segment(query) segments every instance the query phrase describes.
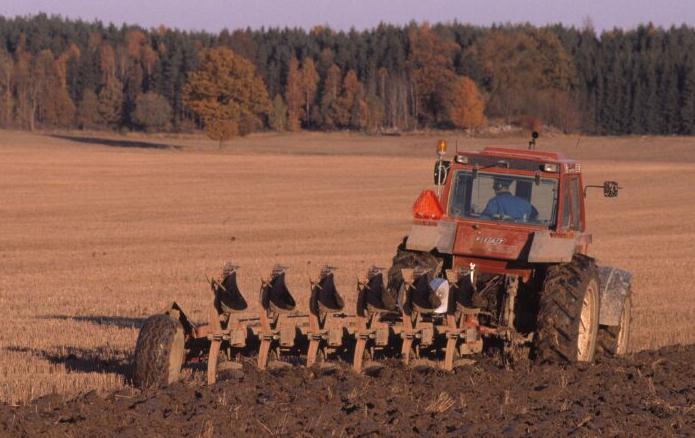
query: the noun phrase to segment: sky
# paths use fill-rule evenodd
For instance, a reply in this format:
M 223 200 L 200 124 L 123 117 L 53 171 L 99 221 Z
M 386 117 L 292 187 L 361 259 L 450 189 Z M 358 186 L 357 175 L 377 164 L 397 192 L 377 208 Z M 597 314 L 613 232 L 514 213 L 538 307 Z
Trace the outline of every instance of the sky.
M 413 20 L 433 23 L 456 21 L 480 25 L 527 22 L 537 25 L 560 23 L 580 27 L 590 19 L 595 29 L 599 31 L 615 27 L 634 28 L 639 24 L 649 22 L 666 27 L 684 24 L 695 26 L 695 0 L 339 0 L 247 0 L 69 0 L 0 0 L 0 15 L 7 17 L 43 12 L 92 21 L 97 19 L 103 22 L 138 24 L 144 27 L 156 27 L 160 25 L 187 30 L 204 30 L 215 32 L 224 29 L 275 27 L 299 27 L 310 28 L 316 25 L 328 25 L 332 28 L 346 30 L 353 27 L 359 30 L 376 26 L 381 22 L 403 24 Z

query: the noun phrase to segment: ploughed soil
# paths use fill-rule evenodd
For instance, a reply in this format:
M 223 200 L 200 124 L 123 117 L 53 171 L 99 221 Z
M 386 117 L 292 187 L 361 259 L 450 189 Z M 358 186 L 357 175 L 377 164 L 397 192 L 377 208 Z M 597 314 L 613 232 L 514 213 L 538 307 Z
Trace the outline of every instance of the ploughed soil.
M 654 351 L 642 352 L 623 358 L 599 358 L 596 364 L 566 367 L 521 363 L 510 369 L 502 367 L 495 358 L 484 358 L 451 374 L 439 371 L 404 368 L 396 361 L 391 361 L 374 376 L 356 375 L 343 365 L 336 370 L 312 370 L 301 367 L 263 372 L 246 365 L 243 372 L 229 371 L 212 387 L 200 383 L 204 372 L 190 373 L 184 381 L 162 389 L 143 392 L 131 389 L 103 396 L 91 393 L 66 402 L 58 396 L 44 397 L 27 406 L 0 406 L 0 436 L 240 436 L 263 435 L 316 436 L 472 435 L 495 436 L 562 436 L 570 434 L 581 436 L 678 436 L 695 434 L 695 346 L 676 346 Z

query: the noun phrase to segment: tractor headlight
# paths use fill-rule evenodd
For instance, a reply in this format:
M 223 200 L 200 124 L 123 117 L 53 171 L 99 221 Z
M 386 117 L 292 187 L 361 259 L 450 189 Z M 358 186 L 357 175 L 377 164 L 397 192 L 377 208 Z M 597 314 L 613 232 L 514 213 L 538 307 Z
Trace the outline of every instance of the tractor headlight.
M 547 163 L 542 166 L 542 170 L 545 172 L 557 172 L 559 171 L 559 167 L 558 164 L 555 164 Z

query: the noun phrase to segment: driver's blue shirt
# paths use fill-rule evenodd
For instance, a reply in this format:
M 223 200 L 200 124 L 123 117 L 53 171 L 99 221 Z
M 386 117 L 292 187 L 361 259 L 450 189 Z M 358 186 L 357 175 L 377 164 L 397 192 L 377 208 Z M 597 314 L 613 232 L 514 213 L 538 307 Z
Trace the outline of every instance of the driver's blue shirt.
M 508 192 L 501 192 L 489 200 L 484 210 L 481 215 L 492 218 L 496 216 L 507 216 L 516 220 L 525 219 L 523 220 L 533 219 L 538 214 L 536 209 L 527 201 Z

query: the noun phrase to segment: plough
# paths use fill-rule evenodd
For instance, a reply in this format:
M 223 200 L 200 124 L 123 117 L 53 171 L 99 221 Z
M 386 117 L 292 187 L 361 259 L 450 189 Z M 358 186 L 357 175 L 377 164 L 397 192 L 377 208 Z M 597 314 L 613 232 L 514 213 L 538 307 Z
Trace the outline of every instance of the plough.
M 482 341 L 476 329 L 476 308 L 466 307 L 461 293 L 471 287 L 469 273 L 463 273 L 451 284 L 445 279 L 434 279 L 431 271 L 424 269 L 404 270 L 406 294 L 402 302 L 398 302 L 395 294 L 386 287 L 383 268 L 371 267 L 363 278 L 357 278 L 354 314 L 345 314 L 345 301 L 336 287 L 334 267 L 324 266 L 315 279 L 311 278 L 308 283 L 309 295 L 308 312 L 300 313 L 285 278 L 286 266 L 275 266 L 269 277 L 261 280 L 259 297 L 260 311 L 257 317 L 249 317 L 248 304 L 237 283 L 238 265 L 226 264 L 219 279 L 209 279 L 213 295 L 207 325 L 193 326 L 175 302 L 165 313 L 180 322 L 184 330 L 184 362 L 202 359 L 207 362 L 207 380 L 210 385 L 216 381 L 221 359 L 225 368 L 240 369 L 242 358 L 256 355 L 256 364 L 259 369 L 286 367 L 294 365 L 333 367 L 329 359 L 343 360 L 358 372 L 378 366 L 374 359 L 378 356 L 400 355 L 404 364 L 425 365 L 451 371 L 456 366 L 455 359 L 463 354 L 479 352 L 482 348 Z

